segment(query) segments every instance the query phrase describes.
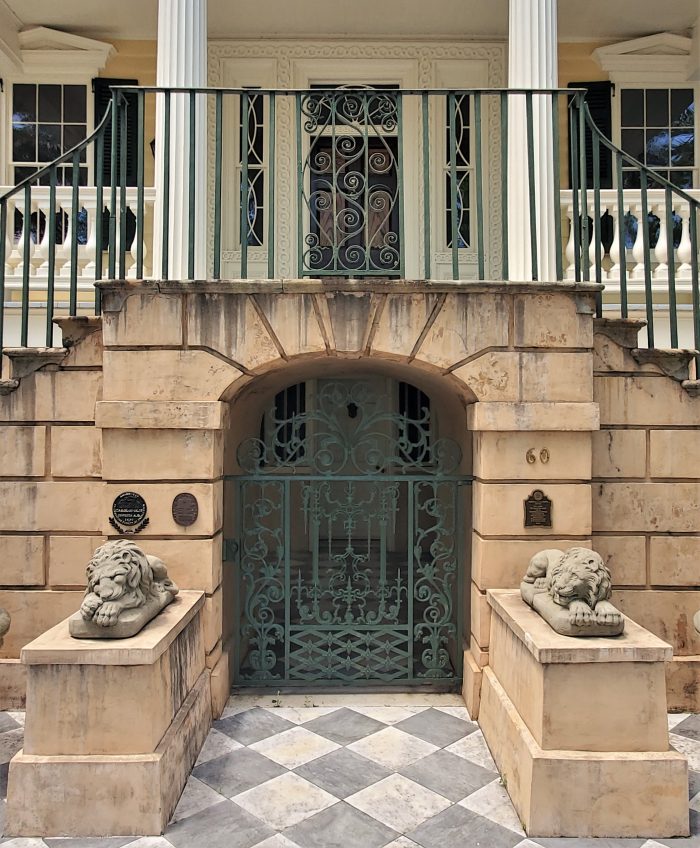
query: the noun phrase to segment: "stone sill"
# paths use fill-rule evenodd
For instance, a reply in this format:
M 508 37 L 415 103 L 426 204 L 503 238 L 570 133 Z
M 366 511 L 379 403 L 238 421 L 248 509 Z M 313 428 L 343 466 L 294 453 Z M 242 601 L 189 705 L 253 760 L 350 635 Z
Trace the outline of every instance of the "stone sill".
M 27 665 L 113 665 L 118 666 L 151 665 L 165 652 L 204 604 L 205 593 L 199 591 L 181 590 L 174 600 L 139 633 L 132 637 L 112 640 L 75 639 L 69 635 L 67 618 L 22 648 L 21 661 Z
M 328 277 L 322 279 L 314 278 L 261 280 L 257 279 L 203 280 L 186 281 L 164 280 L 106 280 L 96 282 L 96 287 L 103 291 L 128 293 L 132 292 L 147 293 L 187 294 L 198 293 L 261 294 L 350 293 L 363 293 L 367 292 L 399 294 L 424 293 L 453 293 L 457 294 L 484 293 L 534 294 L 551 293 L 595 293 L 604 290 L 603 284 L 587 282 L 553 282 L 413 280 L 393 278 L 378 279 L 374 278 L 354 279 Z
M 533 610 L 522 601 L 519 590 L 488 590 L 487 595 L 488 602 L 494 613 L 499 616 L 539 663 L 546 664 L 632 662 L 670 662 L 674 656 L 672 647 L 625 616 L 625 632 L 619 637 L 569 637 L 558 634 Z

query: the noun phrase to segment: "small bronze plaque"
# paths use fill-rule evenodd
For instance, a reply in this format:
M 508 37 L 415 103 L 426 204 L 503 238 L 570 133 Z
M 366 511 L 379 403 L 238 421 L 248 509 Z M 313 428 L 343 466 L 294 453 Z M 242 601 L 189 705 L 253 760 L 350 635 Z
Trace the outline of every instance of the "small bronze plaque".
M 174 499 L 172 505 L 172 515 L 175 522 L 181 526 L 187 527 L 195 523 L 198 517 L 198 502 L 195 496 L 190 493 L 180 493 Z
M 524 527 L 552 527 L 552 501 L 546 496 L 542 490 L 534 490 L 530 496 L 524 500 Z
M 138 533 L 148 525 L 149 521 L 147 517 L 147 505 L 142 496 L 134 492 L 123 492 L 115 498 L 112 508 L 112 516 L 109 520 L 111 525 L 121 534 L 127 534 Z

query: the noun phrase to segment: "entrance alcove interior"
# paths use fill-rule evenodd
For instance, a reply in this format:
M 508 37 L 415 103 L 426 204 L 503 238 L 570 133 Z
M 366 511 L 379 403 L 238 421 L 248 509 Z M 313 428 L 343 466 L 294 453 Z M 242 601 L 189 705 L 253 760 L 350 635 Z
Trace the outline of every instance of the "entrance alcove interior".
M 336 688 L 461 690 L 463 651 L 469 635 L 472 438 L 467 430 L 465 386 L 452 378 L 393 362 L 375 362 L 335 357 L 331 360 L 289 364 L 248 382 L 230 402 L 230 423 L 224 453 L 223 643 L 228 649 L 233 691 L 256 689 L 317 691 Z M 329 466 L 270 443 L 264 459 L 258 455 L 267 433 L 301 436 L 310 452 L 321 444 L 330 445 Z M 330 412 L 335 437 L 341 427 L 349 443 L 375 445 L 383 456 L 395 449 L 394 462 L 381 465 L 376 454 L 349 457 L 319 430 Z M 280 420 L 292 421 L 301 397 L 305 424 L 280 426 Z M 399 445 L 401 434 L 410 442 L 405 450 Z M 416 633 L 419 619 L 428 626 Z

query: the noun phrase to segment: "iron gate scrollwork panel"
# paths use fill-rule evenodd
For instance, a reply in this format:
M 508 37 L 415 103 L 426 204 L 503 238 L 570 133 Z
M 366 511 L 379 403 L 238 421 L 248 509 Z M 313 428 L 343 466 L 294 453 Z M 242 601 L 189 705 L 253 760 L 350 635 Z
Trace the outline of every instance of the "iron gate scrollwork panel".
M 461 677 L 460 581 L 460 488 L 471 479 L 455 473 L 462 459 L 458 445 L 450 440 L 434 438 L 429 405 L 398 414 L 386 397 L 367 381 L 337 381 L 319 385 L 313 404 L 296 403 L 291 411 L 276 406 L 265 418 L 260 438 L 248 439 L 239 446 L 238 459 L 245 474 L 238 478 L 239 522 L 238 564 L 240 625 L 236 683 L 240 684 L 298 685 L 312 681 L 339 683 L 381 681 L 387 683 L 454 681 Z

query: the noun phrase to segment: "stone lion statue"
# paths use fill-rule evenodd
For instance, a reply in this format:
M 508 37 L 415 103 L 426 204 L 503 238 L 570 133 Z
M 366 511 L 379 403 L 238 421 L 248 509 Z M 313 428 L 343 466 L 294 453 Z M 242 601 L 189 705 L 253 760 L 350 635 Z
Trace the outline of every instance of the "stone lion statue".
M 8 632 L 10 626 L 11 620 L 9 613 L 3 608 L 0 608 L 0 648 L 3 643 L 3 639 L 4 635 Z
M 85 596 L 78 613 L 71 617 L 69 627 L 71 635 L 80 638 L 121 638 L 133 635 L 138 632 L 173 599 L 178 592 L 177 586 L 168 578 L 166 566 L 160 559 L 147 554 L 129 538 L 106 542 L 96 550 L 86 569 L 88 583 Z
M 564 635 L 585 636 L 607 636 L 620 635 L 624 629 L 624 617 L 609 601 L 612 590 L 612 582 L 610 572 L 598 553 L 582 547 L 574 547 L 564 552 L 555 549 L 543 550 L 531 559 L 525 576 L 521 584 L 521 596 L 532 607 L 558 632 Z

